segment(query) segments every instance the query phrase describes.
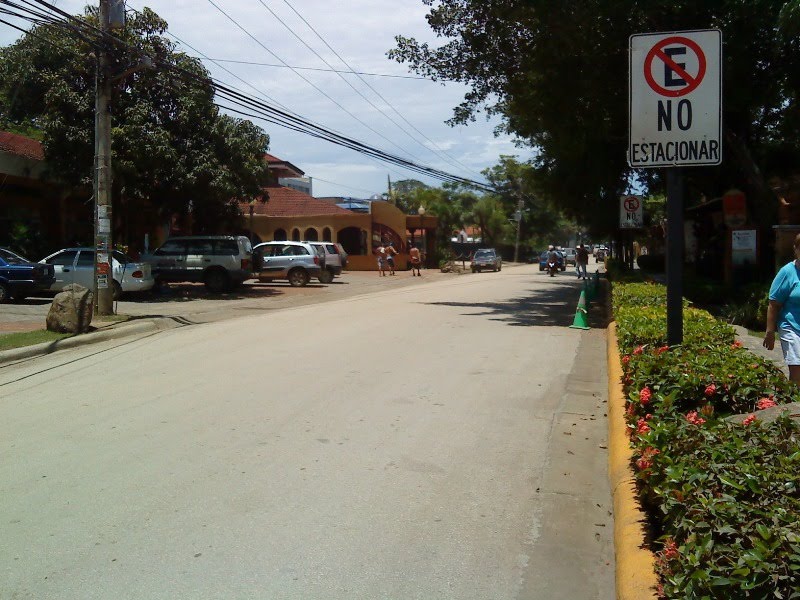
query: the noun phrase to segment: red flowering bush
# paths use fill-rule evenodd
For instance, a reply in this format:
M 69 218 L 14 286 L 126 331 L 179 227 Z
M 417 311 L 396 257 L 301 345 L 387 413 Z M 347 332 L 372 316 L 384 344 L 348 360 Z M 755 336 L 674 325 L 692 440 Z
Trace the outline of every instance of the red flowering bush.
M 634 453 L 633 465 L 642 504 L 647 513 L 660 582 L 658 590 L 661 597 L 676 599 L 800 598 L 800 426 L 785 416 L 766 424 L 750 413 L 739 426 L 726 420 L 730 414 L 749 413 L 799 399 L 797 388 L 788 382 L 776 365 L 752 354 L 734 341 L 725 324 L 715 324 L 708 314 L 685 318 L 685 344 L 665 349 L 663 338 L 666 329 L 663 304 L 655 301 L 657 286 L 644 286 L 644 298 L 636 298 L 636 286 L 614 285 L 614 309 L 620 335 L 620 350 L 629 357 L 623 361 L 623 386 L 627 398 L 626 415 Z

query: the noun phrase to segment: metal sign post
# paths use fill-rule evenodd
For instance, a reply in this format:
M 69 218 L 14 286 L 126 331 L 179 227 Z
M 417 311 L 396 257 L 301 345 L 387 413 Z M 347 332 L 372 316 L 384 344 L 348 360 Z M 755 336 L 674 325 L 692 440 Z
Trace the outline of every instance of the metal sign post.
M 670 346 L 683 342 L 683 317 L 682 288 L 684 237 L 684 182 L 680 167 L 720 165 L 722 160 L 722 115 L 721 98 L 722 76 L 722 36 L 718 29 L 648 34 L 634 34 L 629 39 L 629 126 L 628 164 L 634 168 L 667 167 L 667 336 Z

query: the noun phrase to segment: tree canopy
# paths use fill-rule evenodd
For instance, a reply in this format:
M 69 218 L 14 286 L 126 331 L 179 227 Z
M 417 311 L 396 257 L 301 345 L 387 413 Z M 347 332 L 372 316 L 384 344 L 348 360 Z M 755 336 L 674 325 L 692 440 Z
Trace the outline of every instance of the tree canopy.
M 626 164 L 628 63 L 627 46 L 630 34 L 715 27 L 723 30 L 723 96 L 725 139 L 723 166 L 691 170 L 691 185 L 711 198 L 733 184 L 749 191 L 749 196 L 768 196 L 767 178 L 794 170 L 800 159 L 800 1 L 765 0 L 700 2 L 680 0 L 641 2 L 633 0 L 587 0 L 566 3 L 538 0 L 422 0 L 431 7 L 427 17 L 430 27 L 444 42 L 437 48 L 400 35 L 390 56 L 429 78 L 466 83 L 470 89 L 461 104 L 455 108 L 451 124 L 468 123 L 482 112 L 503 117 L 503 129 L 539 151 L 534 162 L 541 190 L 577 219 L 588 218 L 597 230 L 610 231 L 616 219 L 617 198 L 637 175 L 654 191 L 662 188 L 659 172 L 633 173 Z
M 125 29 L 114 34 L 138 51 L 128 53 L 116 47 L 111 53 L 112 74 L 122 73 L 137 64 L 142 53 L 153 58 L 155 62 L 171 62 L 194 76 L 191 80 L 162 68 L 140 70 L 118 80 L 111 99 L 113 191 L 114 203 L 139 203 L 147 200 L 164 215 L 192 213 L 196 229 L 210 231 L 238 212 L 236 201 L 256 198 L 267 183 L 267 167 L 264 157 L 270 138 L 251 122 L 220 114 L 213 101 L 214 95 L 207 73 L 199 61 L 176 51 L 173 43 L 163 37 L 168 24 L 155 13 L 147 8 L 129 17 Z M 0 49 L 0 127 L 21 131 L 39 129 L 48 164 L 53 174 L 70 185 L 90 187 L 93 179 L 94 143 L 95 48 L 90 42 L 64 27 L 49 24 L 36 26 L 13 45 Z M 96 9 L 88 8 L 82 19 L 96 26 Z

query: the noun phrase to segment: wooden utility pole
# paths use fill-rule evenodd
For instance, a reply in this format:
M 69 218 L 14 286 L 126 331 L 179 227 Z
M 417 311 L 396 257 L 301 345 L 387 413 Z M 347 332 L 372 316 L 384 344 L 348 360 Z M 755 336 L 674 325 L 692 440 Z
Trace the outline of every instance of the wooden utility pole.
M 110 31 L 109 14 L 109 0 L 99 0 L 99 26 L 103 36 L 97 47 L 96 98 L 95 121 L 95 163 L 94 186 L 95 208 L 94 214 L 95 254 L 95 274 L 94 278 L 95 312 L 99 315 L 113 315 L 113 281 L 111 252 L 112 247 L 111 172 L 111 119 L 109 109 L 111 86 L 109 71 L 109 59 L 106 47 L 106 34 Z

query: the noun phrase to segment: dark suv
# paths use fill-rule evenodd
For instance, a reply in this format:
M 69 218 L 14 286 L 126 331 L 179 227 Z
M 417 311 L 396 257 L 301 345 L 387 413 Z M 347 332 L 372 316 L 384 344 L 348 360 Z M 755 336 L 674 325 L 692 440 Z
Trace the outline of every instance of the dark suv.
M 248 238 L 244 236 L 187 236 L 170 238 L 159 248 L 150 254 L 143 255 L 141 260 L 151 264 L 152 272 L 157 284 L 168 282 L 203 282 L 209 291 L 217 293 L 234 287 L 254 277 L 252 246 Z

